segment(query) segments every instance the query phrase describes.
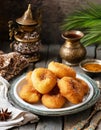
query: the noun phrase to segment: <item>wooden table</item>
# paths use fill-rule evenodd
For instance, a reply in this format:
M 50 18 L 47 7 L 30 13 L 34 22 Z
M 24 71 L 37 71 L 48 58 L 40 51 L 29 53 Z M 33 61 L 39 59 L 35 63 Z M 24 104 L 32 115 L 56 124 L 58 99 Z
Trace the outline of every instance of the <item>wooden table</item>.
M 88 109 L 81 112 L 75 114 L 62 116 L 54 117 L 56 116 L 51 117 L 43 116 L 39 116 L 40 119 L 38 123 L 32 124 L 29 123 L 25 125 L 20 127 L 14 128 L 11 130 L 70 130 L 70 128 L 74 126 L 78 122 L 87 118 L 91 112 L 91 108 Z M 44 44 L 41 48 L 41 60 L 35 63 L 31 63 L 29 67 L 28 67 L 26 71 L 33 70 L 35 66 L 36 67 L 47 67 L 48 63 L 53 60 L 56 61 L 61 62 L 61 58 L 59 56 L 59 51 L 60 45 L 58 44 Z M 88 47 L 87 48 L 87 58 L 96 58 L 101 59 L 101 46 L 97 47 L 97 48 L 94 46 L 90 46 Z M 75 70 L 81 73 L 83 73 L 83 71 L 78 67 L 80 66 L 78 66 L 74 67 Z M 100 122 L 97 128 L 97 130 L 101 130 L 101 124 Z M 101 82 L 101 77 L 96 77 L 98 78 L 94 78 L 100 80 Z M 4 51 L 4 48 L 3 49 Z

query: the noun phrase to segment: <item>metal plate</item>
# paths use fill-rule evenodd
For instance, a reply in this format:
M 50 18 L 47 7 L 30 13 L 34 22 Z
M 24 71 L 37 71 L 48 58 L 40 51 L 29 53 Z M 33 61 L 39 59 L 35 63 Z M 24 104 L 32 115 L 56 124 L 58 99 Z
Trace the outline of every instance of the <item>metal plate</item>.
M 84 80 L 88 85 L 90 89 L 88 90 L 90 90 L 88 94 L 84 97 L 83 102 L 76 105 L 68 103 L 62 108 L 56 109 L 49 109 L 44 106 L 40 103 L 34 104 L 30 104 L 26 102 L 19 97 L 19 92 L 21 88 L 25 83 L 26 85 L 25 75 L 22 76 L 17 79 L 12 83 L 10 93 L 9 93 L 14 102 L 21 107 L 27 110 L 39 115 L 50 116 L 56 116 L 67 115 L 79 112 L 84 110 L 90 107 L 95 104 L 98 99 L 100 95 L 100 91 L 97 86 L 95 82 L 89 77 L 84 74 L 77 73 L 77 77 Z

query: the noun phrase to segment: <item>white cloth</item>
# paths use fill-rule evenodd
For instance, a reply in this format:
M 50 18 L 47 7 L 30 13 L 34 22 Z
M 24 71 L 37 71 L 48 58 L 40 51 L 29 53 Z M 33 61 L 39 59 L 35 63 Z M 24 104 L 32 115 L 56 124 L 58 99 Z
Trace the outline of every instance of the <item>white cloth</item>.
M 29 122 L 33 123 L 38 121 L 39 120 L 38 116 L 35 115 L 29 112 L 22 110 L 19 109 L 14 107 L 15 106 L 12 106 L 8 99 L 7 95 L 8 89 L 10 85 L 7 80 L 6 80 L 2 77 L 0 75 L 0 110 L 4 109 L 5 111 L 8 107 L 8 112 L 12 112 L 11 117 L 9 120 L 5 121 L 0 121 L 0 130 L 6 130 L 11 128 L 17 126 L 23 125 Z

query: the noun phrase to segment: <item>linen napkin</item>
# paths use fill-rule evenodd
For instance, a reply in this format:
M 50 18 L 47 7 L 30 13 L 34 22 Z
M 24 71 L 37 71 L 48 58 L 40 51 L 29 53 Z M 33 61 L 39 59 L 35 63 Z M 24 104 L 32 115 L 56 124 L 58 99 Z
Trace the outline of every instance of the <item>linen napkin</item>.
M 33 123 L 38 121 L 39 120 L 38 116 L 26 111 L 22 110 L 19 109 L 14 107 L 10 102 L 8 99 L 7 95 L 8 89 L 10 85 L 6 79 L 4 79 L 1 75 L 0 78 L 0 110 L 4 109 L 3 110 L 9 109 L 8 110 L 8 112 L 12 112 L 11 114 L 11 118 L 9 120 L 5 121 L 0 121 L 0 130 L 6 130 L 16 126 L 20 126 L 25 124 L 29 122 Z

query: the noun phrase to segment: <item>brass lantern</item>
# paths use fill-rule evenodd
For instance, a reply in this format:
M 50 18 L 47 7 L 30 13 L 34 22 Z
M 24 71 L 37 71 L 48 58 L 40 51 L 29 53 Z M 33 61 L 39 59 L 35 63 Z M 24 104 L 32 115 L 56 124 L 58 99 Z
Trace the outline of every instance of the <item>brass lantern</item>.
M 13 25 L 13 23 L 11 20 L 9 23 L 9 33 L 10 39 L 14 38 L 11 44 L 10 45 L 11 49 L 13 50 L 11 51 L 16 51 L 20 53 L 26 57 L 29 61 L 30 62 L 35 62 L 39 60 L 40 58 L 40 47 L 41 43 L 40 36 L 40 21 L 39 23 L 38 19 L 33 19 L 32 14 L 31 7 L 31 3 L 30 5 L 29 3 L 28 8 L 25 12 L 23 16 L 17 19 L 16 20 L 17 27 L 15 28 L 11 25 Z

